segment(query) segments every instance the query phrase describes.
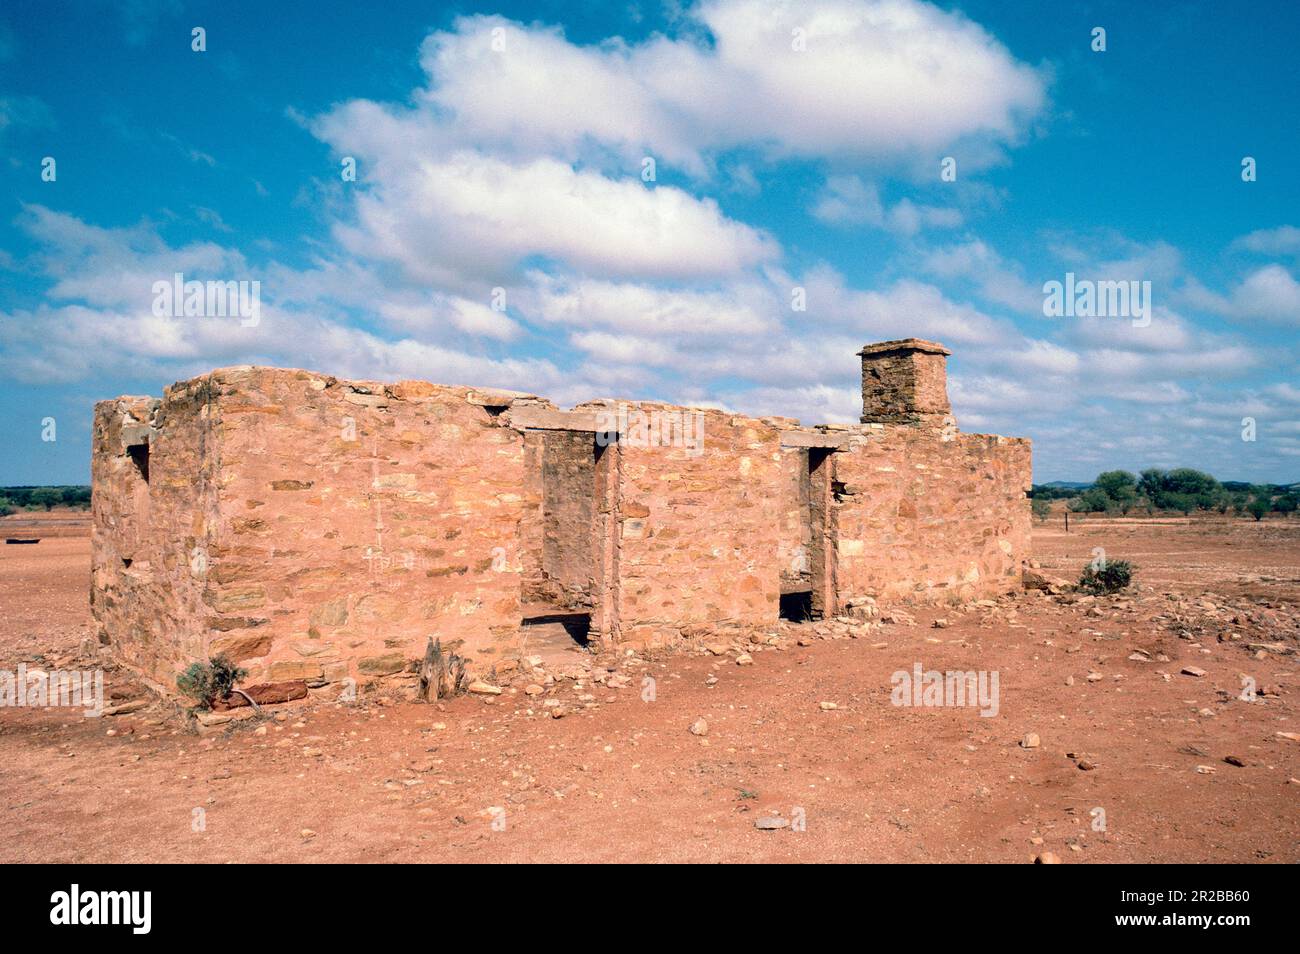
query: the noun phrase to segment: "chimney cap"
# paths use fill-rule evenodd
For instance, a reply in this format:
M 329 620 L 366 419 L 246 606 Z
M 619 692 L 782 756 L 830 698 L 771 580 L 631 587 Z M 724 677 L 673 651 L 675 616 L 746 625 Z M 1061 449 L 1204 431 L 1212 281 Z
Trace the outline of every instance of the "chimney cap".
M 856 354 L 863 356 L 879 355 L 895 352 L 918 352 L 948 356 L 953 353 L 939 343 L 917 338 L 907 338 L 867 344 Z

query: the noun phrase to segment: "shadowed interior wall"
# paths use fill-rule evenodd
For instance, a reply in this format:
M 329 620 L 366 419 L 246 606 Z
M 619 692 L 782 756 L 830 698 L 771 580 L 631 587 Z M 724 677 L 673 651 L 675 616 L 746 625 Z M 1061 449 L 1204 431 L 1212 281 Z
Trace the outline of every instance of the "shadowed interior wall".
M 801 592 L 811 589 L 809 546 L 811 539 L 809 502 L 808 453 L 807 449 L 789 449 L 782 452 L 780 492 L 780 535 L 778 547 L 778 560 L 780 568 L 780 587 L 782 593 Z
M 595 436 L 589 432 L 556 430 L 543 433 L 542 472 L 543 554 L 542 566 L 546 597 L 557 607 L 588 609 L 594 604 L 597 587 L 595 521 L 597 502 Z

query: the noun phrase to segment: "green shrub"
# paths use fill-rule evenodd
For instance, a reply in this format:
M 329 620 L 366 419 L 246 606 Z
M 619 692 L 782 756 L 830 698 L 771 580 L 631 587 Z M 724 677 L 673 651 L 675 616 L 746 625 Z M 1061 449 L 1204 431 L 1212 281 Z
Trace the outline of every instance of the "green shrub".
M 1133 567 L 1126 560 L 1103 561 L 1098 564 L 1091 563 L 1085 566 L 1079 582 L 1080 588 L 1094 595 L 1103 595 L 1118 592 L 1126 588 L 1131 583 Z
M 247 671 L 238 667 L 223 654 L 219 654 L 206 663 L 194 662 L 177 677 L 177 686 L 180 692 L 194 699 L 198 708 L 209 709 L 216 700 L 225 698 L 230 695 L 235 683 L 247 675 Z

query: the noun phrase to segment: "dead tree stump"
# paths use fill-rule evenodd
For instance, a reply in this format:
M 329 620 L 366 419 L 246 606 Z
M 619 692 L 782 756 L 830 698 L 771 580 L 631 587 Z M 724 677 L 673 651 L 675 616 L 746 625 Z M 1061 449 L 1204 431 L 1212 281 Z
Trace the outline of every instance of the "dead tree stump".
M 444 653 L 439 640 L 430 637 L 420 668 L 420 678 L 417 697 L 426 702 L 453 696 L 463 692 L 467 680 L 463 658 L 454 653 Z

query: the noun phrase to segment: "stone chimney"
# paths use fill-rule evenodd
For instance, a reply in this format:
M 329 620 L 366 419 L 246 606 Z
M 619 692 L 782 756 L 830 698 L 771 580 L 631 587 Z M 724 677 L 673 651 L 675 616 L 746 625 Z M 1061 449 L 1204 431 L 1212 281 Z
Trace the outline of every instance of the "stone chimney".
M 951 410 L 946 387 L 946 357 L 952 353 L 938 343 L 914 338 L 868 344 L 858 353 L 862 359 L 862 423 L 923 425 L 941 427 L 951 421 Z

